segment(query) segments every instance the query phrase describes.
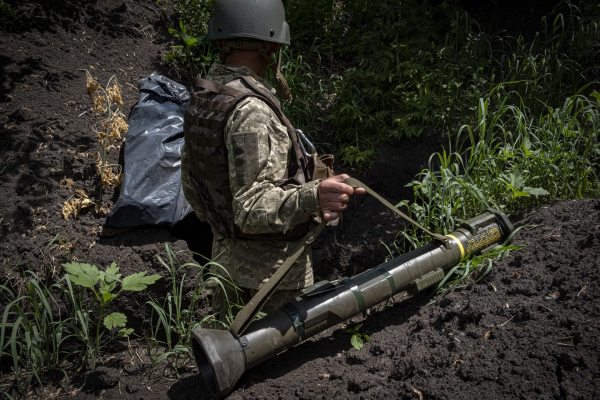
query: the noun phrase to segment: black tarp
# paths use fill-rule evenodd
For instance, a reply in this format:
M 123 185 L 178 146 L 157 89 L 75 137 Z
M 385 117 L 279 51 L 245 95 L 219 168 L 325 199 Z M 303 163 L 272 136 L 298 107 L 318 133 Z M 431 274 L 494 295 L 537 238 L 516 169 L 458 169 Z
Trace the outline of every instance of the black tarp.
M 105 228 L 126 228 L 144 225 L 158 225 L 173 226 L 193 211 L 183 194 L 180 175 L 181 163 L 181 150 L 184 143 L 183 116 L 190 99 L 189 92 L 184 86 L 154 72 L 139 81 L 140 96 L 129 117 L 129 129 L 126 136 L 124 152 L 124 177 L 119 198 L 107 218 Z

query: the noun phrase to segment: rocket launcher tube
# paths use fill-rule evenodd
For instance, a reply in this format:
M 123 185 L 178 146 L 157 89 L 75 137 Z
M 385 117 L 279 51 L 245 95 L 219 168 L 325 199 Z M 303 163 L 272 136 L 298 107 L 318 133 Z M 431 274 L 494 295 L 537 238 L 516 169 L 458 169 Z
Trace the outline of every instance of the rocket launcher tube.
M 488 210 L 482 214 L 465 222 L 456 230 L 447 236 L 451 239 L 445 243 L 434 241 L 415 250 L 393 259 L 373 269 L 364 272 L 350 279 L 345 278 L 332 282 L 321 282 L 304 290 L 304 294 L 280 309 L 250 324 L 244 335 L 237 338 L 229 331 L 198 328 L 192 331 L 192 349 L 201 374 L 213 396 L 220 398 L 229 394 L 245 370 L 260 364 L 279 353 L 295 345 L 388 299 L 398 292 L 409 290 L 420 290 L 439 281 L 445 275 L 439 270 L 446 271 L 470 255 L 475 255 L 505 241 L 515 230 L 505 214 L 495 210 Z

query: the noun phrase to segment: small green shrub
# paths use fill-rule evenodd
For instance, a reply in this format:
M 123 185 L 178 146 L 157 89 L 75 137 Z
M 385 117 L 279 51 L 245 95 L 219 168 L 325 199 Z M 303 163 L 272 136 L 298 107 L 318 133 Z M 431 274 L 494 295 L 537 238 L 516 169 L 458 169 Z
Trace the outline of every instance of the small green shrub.
M 146 272 L 134 273 L 121 279 L 122 274 L 118 274 L 119 268 L 116 263 L 112 263 L 105 271 L 101 271 L 94 265 L 83 263 L 68 263 L 62 265 L 68 273 L 67 280 L 72 302 L 75 306 L 75 310 L 82 332 L 85 336 L 80 338 L 87 346 L 88 351 L 85 357 L 90 357 L 92 362 L 92 369 L 94 371 L 101 346 L 101 339 L 104 332 L 101 331 L 101 325 L 110 330 L 114 328 L 124 327 L 116 333 L 118 337 L 128 337 L 134 330 L 125 328 L 127 320 L 126 316 L 119 312 L 113 312 L 105 316 L 105 308 L 124 291 L 140 291 L 160 279 L 160 275 L 154 275 L 146 276 Z M 70 284 L 72 282 L 83 289 L 76 298 Z M 89 290 L 92 294 L 90 303 L 85 302 L 85 289 Z M 90 341 L 91 331 L 95 327 L 94 341 Z M 99 312 L 94 309 L 98 302 Z M 118 282 L 121 287 L 116 291 Z
M 343 332 L 351 335 L 351 343 L 353 347 L 360 351 L 364 345 L 364 341 L 370 341 L 370 337 L 368 334 L 360 332 L 360 330 L 363 324 L 360 324 L 352 328 L 347 329 Z
M 207 41 L 207 28 L 214 6 L 214 0 L 178 0 L 175 5 L 176 17 L 179 21 L 178 25 L 178 29 L 169 28 L 168 30 L 171 35 L 176 38 L 179 44 L 171 46 L 171 51 L 166 54 L 165 58 L 165 62 L 170 65 L 188 71 L 190 79 L 200 74 L 205 76 L 208 70 L 213 63 L 218 60 L 219 52 L 217 48 Z M 157 0 L 158 4 L 162 0 Z

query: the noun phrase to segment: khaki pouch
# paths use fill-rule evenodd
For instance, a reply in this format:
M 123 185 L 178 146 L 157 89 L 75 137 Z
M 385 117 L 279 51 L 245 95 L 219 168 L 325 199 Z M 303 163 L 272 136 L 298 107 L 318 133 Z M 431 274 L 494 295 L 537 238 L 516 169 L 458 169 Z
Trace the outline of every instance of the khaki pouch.
M 315 153 L 307 158 L 309 159 L 308 166 L 308 170 L 311 174 L 312 180 L 326 179 L 327 178 L 335 175 L 333 168 L 334 156 L 331 154 L 322 155 L 320 156 Z

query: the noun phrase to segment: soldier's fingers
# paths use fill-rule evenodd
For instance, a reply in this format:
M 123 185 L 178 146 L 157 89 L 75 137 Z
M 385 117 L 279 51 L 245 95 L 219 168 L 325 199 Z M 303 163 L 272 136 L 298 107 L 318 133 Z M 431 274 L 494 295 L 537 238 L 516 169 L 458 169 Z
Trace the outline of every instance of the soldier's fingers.
M 349 175 L 345 174 L 340 174 L 342 175 L 337 175 L 333 177 L 336 181 L 341 183 L 345 181 L 345 180 L 349 178 Z
M 336 193 L 335 198 L 338 202 L 345 203 L 349 202 L 350 198 L 349 195 L 345 194 L 337 194 Z
M 354 189 L 354 194 L 356 194 L 360 195 L 365 193 L 366 192 L 364 188 L 358 188 Z
M 325 190 L 329 192 L 340 193 L 344 193 L 350 195 L 354 194 L 354 189 L 350 186 L 343 183 L 339 183 L 334 181 L 328 181 L 330 182 L 323 181 L 324 187 Z
M 346 194 L 334 193 L 323 193 L 320 197 L 324 203 L 332 202 L 336 202 L 345 203 L 349 202 L 350 197 Z
M 323 208 L 328 210 L 331 211 L 337 212 L 338 211 L 342 211 L 347 207 L 347 203 L 343 203 L 334 201 L 329 201 L 331 202 L 326 202 L 324 207 Z
M 339 218 L 339 213 L 329 210 L 325 210 L 323 213 L 324 219 L 328 221 L 332 221 L 338 218 Z
M 340 182 L 344 176 L 347 177 L 347 175 L 339 175 L 341 176 L 336 176 L 328 178 L 319 183 L 318 188 L 320 194 L 324 194 L 333 192 L 334 193 L 345 193 L 351 196 L 354 192 L 354 189 L 350 186 Z

